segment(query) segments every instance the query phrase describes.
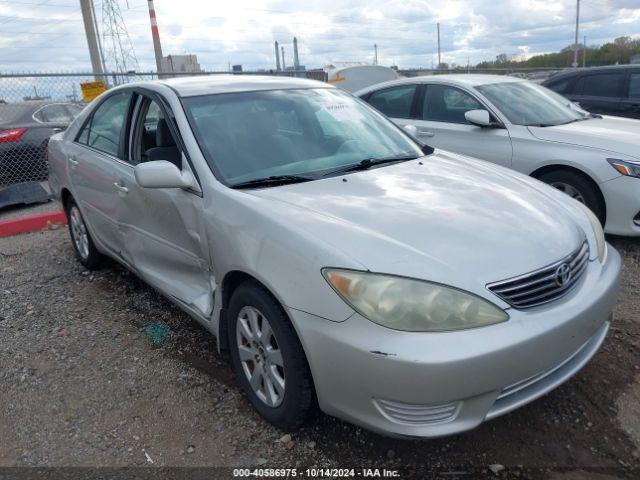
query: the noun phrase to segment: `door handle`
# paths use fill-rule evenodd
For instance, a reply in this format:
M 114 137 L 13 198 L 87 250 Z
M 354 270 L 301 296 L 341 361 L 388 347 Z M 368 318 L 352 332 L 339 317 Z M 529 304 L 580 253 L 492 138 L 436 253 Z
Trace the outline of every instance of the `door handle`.
M 435 136 L 435 132 L 427 130 L 419 129 L 418 132 L 419 135 L 425 137 L 433 137 Z
M 72 168 L 77 166 L 79 163 L 76 159 L 75 161 L 75 157 L 69 157 L 69 159 L 68 160 Z
M 128 188 L 118 182 L 114 182 L 114 185 L 118 191 L 120 195 L 125 195 L 129 192 Z

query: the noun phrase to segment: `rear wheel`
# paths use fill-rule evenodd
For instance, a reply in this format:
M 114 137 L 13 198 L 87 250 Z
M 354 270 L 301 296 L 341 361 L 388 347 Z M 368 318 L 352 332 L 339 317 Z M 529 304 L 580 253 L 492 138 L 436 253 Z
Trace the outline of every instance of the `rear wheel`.
M 589 178 L 584 175 L 564 170 L 558 170 L 542 174 L 538 179 L 559 190 L 585 205 L 592 210 L 599 220 L 604 226 L 606 211 L 604 203 L 596 185 Z
M 104 257 L 97 250 L 92 239 L 82 215 L 77 205 L 73 199 L 69 199 L 67 203 L 66 210 L 72 244 L 78 260 L 87 268 L 91 270 L 96 269 L 100 266 Z
M 294 428 L 302 424 L 313 410 L 314 402 L 314 394 L 310 371 L 302 347 L 294 329 L 282 308 L 272 296 L 255 282 L 245 282 L 236 289 L 231 298 L 228 311 L 229 319 L 229 342 L 232 361 L 238 381 L 254 407 L 264 418 L 277 427 L 287 429 Z

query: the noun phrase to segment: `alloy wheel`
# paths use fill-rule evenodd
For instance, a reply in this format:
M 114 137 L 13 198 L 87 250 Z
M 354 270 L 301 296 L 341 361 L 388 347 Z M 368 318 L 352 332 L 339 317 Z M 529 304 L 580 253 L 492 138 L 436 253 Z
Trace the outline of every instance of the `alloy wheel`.
M 586 204 L 585 200 L 583 196 L 578 189 L 571 185 L 567 183 L 563 182 L 551 182 L 550 185 L 568 195 L 581 203 Z
M 282 403 L 285 393 L 285 372 L 283 356 L 274 332 L 268 320 L 257 308 L 250 306 L 245 306 L 239 312 L 236 324 L 236 338 L 239 357 L 242 369 L 253 391 L 260 400 L 270 407 L 277 407 Z
M 75 205 L 71 207 L 69 216 L 70 218 L 70 225 L 73 236 L 73 240 L 76 248 L 81 258 L 85 261 L 89 256 L 89 239 L 86 227 L 78 208 Z

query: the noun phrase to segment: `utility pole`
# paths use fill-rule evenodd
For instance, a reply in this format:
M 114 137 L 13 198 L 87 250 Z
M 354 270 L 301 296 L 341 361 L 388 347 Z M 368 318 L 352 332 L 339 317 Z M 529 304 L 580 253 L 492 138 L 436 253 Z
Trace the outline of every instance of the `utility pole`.
M 374 65 L 378 65 L 378 49 L 377 44 L 374 44 L 374 58 L 373 63 Z
M 580 1 L 580 0 L 575 0 L 577 1 L 576 12 L 576 23 L 575 30 L 574 53 L 574 58 L 572 66 L 575 67 L 573 68 L 578 67 L 578 46 L 579 24 Z
M 153 0 L 148 0 L 148 5 L 150 20 L 152 36 L 157 71 L 159 74 L 162 70 L 162 62 L 163 56 L 156 16 Z
M 105 80 L 104 73 L 105 73 L 103 57 L 99 42 L 96 25 L 92 0 L 80 0 L 80 4 L 90 57 L 95 81 L 101 80 Z
M 438 63 L 437 67 L 439 70 L 441 63 L 441 56 L 440 37 L 440 25 L 441 24 L 437 23 L 437 39 L 438 59 Z
M 586 51 L 587 47 L 586 40 L 586 36 L 584 36 L 583 41 L 583 69 L 586 65 Z

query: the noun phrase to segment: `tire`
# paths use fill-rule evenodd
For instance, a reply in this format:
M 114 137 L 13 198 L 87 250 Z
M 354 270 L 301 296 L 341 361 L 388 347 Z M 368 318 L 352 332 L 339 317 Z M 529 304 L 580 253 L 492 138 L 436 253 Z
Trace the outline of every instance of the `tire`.
M 69 230 L 72 244 L 77 258 L 83 266 L 90 270 L 98 269 L 101 265 L 104 257 L 96 248 L 82 215 L 77 205 L 71 197 L 66 204 L 65 211 L 69 226 Z
M 310 370 L 301 344 L 293 327 L 279 303 L 264 289 L 255 282 L 248 281 L 237 287 L 230 300 L 228 312 L 228 331 L 231 359 L 239 384 L 259 414 L 276 427 L 287 430 L 299 427 L 315 412 L 315 395 Z M 250 380 L 251 376 L 255 376 L 254 388 Z M 282 390 L 277 385 L 284 386 Z
M 602 198 L 595 184 L 589 178 L 584 175 L 565 170 L 557 170 L 540 175 L 538 179 L 548 184 L 569 195 L 584 204 L 591 209 L 600 221 L 603 226 L 606 218 L 606 209 Z

